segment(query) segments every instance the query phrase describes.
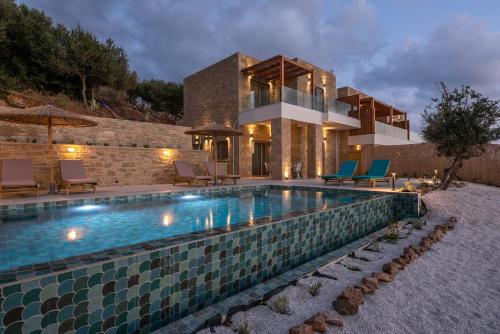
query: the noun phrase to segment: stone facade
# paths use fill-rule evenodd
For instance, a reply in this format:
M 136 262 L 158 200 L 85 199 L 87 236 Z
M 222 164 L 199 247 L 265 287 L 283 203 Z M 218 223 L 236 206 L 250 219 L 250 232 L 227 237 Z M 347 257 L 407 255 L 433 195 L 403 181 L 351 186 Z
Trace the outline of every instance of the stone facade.
M 61 144 L 84 144 L 118 146 L 128 147 L 132 146 L 141 147 L 145 146 L 150 147 L 173 148 L 185 150 L 191 150 L 191 137 L 183 133 L 190 128 L 172 125 L 113 119 L 96 117 L 88 117 L 99 124 L 95 127 L 83 128 L 67 128 L 53 127 L 53 140 Z M 0 142 L 14 140 L 20 143 L 34 142 L 39 143 L 47 143 L 47 128 L 43 126 L 26 125 L 0 121 Z
M 59 180 L 59 171 L 57 165 L 57 159 L 82 159 L 87 170 L 88 176 L 97 180 L 100 186 L 127 185 L 158 184 L 171 183 L 174 172 L 173 160 L 186 160 L 198 165 L 208 160 L 208 152 L 187 150 L 125 147 L 99 146 L 73 145 L 58 144 L 53 146 L 53 155 L 55 162 L 56 180 Z M 47 187 L 49 182 L 48 155 L 48 149 L 46 144 L 9 143 L 0 143 L 0 159 L 32 159 L 35 180 L 40 183 L 43 188 Z M 75 152 L 67 151 L 71 147 Z
M 323 171 L 324 175 L 332 174 L 336 173 L 339 169 L 342 162 L 348 159 L 348 154 L 349 150 L 348 141 L 349 130 L 337 130 L 329 129 L 324 131 L 324 136 L 326 137 L 326 141 L 324 143 L 324 164 Z
M 277 180 L 287 179 L 291 177 L 291 163 L 292 165 L 291 156 L 291 122 L 289 119 L 280 118 L 271 120 L 271 130 L 272 132 L 271 136 L 272 140 L 271 145 L 271 152 L 272 154 L 270 164 L 272 179 Z

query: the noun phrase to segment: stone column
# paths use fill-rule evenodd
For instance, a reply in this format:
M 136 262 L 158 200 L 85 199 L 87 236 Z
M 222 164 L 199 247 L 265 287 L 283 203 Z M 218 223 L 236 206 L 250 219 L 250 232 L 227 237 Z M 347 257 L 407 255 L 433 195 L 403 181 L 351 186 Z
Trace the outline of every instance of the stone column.
M 272 140 L 271 145 L 271 159 L 270 157 L 271 177 L 275 180 L 281 180 L 285 178 L 285 176 L 291 177 L 290 169 L 291 167 L 291 121 L 288 119 L 279 118 L 271 120 L 271 136 Z
M 318 173 L 324 173 L 321 169 L 323 157 L 322 158 L 323 149 L 322 151 L 323 136 L 322 125 L 308 124 L 307 129 L 307 147 L 308 155 L 307 153 L 308 161 L 308 178 L 316 178 L 318 175 Z

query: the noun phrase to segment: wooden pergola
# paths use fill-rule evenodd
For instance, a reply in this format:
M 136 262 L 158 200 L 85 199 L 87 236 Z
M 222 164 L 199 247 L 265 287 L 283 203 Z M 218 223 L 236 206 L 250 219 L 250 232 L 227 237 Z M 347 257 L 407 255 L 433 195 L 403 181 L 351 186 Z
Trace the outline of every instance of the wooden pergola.
M 361 123 L 361 129 L 350 130 L 352 135 L 375 134 L 375 121 L 378 121 L 407 130 L 409 140 L 409 132 L 410 126 L 409 121 L 407 118 L 407 113 L 395 107 L 385 103 L 370 96 L 362 96 L 360 93 L 339 98 L 337 99 L 353 106 L 357 107 L 357 115 Z M 401 118 L 401 121 L 395 121 L 396 117 Z
M 314 82 L 314 74 L 312 66 L 301 64 L 282 55 L 278 55 L 260 62 L 242 70 L 242 73 L 252 77 L 266 82 L 279 81 L 279 86 L 284 86 L 285 79 L 290 78 L 295 78 L 301 76 L 310 74 L 310 78 L 311 82 Z M 314 95 L 314 89 L 311 89 L 311 94 Z M 283 96 L 280 96 L 280 101 L 282 101 Z

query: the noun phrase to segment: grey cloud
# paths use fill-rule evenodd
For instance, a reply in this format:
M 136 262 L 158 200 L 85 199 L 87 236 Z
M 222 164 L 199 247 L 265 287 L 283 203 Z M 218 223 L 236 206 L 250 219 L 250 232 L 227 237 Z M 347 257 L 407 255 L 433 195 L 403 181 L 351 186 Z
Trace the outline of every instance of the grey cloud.
M 404 101 L 403 106 L 413 113 L 412 118 L 419 123 L 418 115 L 430 101 L 431 97 L 438 94 L 435 83 L 440 80 L 444 81 L 449 87 L 457 87 L 462 84 L 471 86 L 478 91 L 492 98 L 500 98 L 500 33 L 489 31 L 483 22 L 464 17 L 459 17 L 438 26 L 426 37 L 417 39 L 411 39 L 395 46 L 383 65 L 360 71 L 356 74 L 354 81 L 357 86 L 368 91 L 373 91 L 384 95 L 392 101 Z
M 43 10 L 56 21 L 71 27 L 77 23 L 92 31 L 101 39 L 111 37 L 128 52 L 132 69 L 136 70 L 142 78 L 161 78 L 167 80 L 178 80 L 238 50 L 263 59 L 280 53 L 293 57 L 297 56 L 315 63 L 327 69 L 352 66 L 369 60 L 366 55 L 375 54 L 382 44 L 381 38 L 373 38 L 373 32 L 378 30 L 375 11 L 366 0 L 354 0 L 346 3 L 339 12 L 325 15 L 324 11 L 327 4 L 325 0 L 235 1 L 131 1 L 77 0 L 73 1 L 37 0 L 23 0 L 28 5 Z

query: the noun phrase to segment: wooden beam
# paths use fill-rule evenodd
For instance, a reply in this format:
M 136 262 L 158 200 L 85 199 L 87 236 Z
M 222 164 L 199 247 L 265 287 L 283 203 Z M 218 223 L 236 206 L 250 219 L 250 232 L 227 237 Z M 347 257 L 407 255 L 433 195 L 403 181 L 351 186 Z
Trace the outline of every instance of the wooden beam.
M 283 98 L 282 93 L 283 89 L 281 86 L 284 86 L 285 79 L 284 66 L 284 58 L 282 55 L 280 59 L 280 102 L 283 102 Z
M 393 125 L 393 107 L 391 107 L 390 110 L 390 124 Z
M 375 118 L 376 120 L 375 113 L 375 102 L 374 98 L 371 98 L 370 108 L 371 114 L 371 128 L 372 134 L 375 134 Z

